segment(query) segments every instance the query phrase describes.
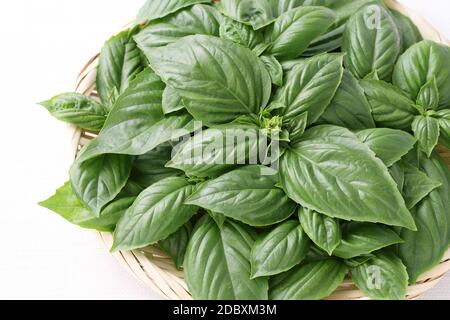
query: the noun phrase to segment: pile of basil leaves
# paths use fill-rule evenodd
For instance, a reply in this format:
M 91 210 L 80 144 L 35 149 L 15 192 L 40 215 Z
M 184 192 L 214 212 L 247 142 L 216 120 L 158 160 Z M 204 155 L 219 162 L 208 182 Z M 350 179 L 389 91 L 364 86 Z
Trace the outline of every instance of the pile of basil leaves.
M 353 0 L 223 0 L 219 3 L 206 0 L 149 0 L 139 13 L 136 25 L 112 37 L 101 51 L 96 84 L 98 99 L 75 93 L 63 94 L 41 103 L 57 118 L 99 135 L 82 150 L 70 172 L 70 180 L 42 205 L 81 227 L 114 232 L 114 250 L 136 250 L 150 246 L 158 246 L 172 257 L 177 268 L 183 269 L 190 291 L 195 299 L 320 299 L 329 297 L 348 276 L 368 296 L 374 299 L 404 299 L 409 285 L 439 263 L 450 244 L 450 174 L 447 165 L 435 150 L 438 144 L 450 147 L 450 48 L 424 39 L 408 17 L 388 9 L 382 1 Z M 244 128 L 262 130 L 271 138 L 276 132 L 280 138 L 279 169 L 277 174 L 262 175 L 264 163 L 249 165 L 203 165 L 200 158 L 194 163 L 183 163 L 183 155 L 194 153 L 196 148 L 207 148 L 217 134 Z M 172 138 L 196 133 L 195 122 L 204 124 L 202 135 L 175 146 Z M 249 139 L 234 147 L 241 150 L 256 150 L 257 141 Z M 224 157 L 224 149 L 203 157 Z

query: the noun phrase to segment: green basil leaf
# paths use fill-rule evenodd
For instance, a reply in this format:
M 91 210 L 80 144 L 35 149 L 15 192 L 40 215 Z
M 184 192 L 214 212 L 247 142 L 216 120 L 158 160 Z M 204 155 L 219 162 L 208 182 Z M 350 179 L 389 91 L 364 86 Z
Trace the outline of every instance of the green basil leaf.
M 253 50 L 264 42 L 264 38 L 262 33 L 254 30 L 249 26 L 234 20 L 224 17 L 220 26 L 220 37 L 224 39 L 229 40 L 248 48 Z
M 440 98 L 439 105 L 439 109 L 447 108 L 450 104 L 450 68 L 448 68 L 448 62 L 450 58 L 450 50 L 447 46 L 441 45 L 427 40 L 418 43 L 409 48 L 399 59 L 395 67 L 393 78 L 393 83 L 407 93 L 410 98 L 415 101 L 417 100 L 419 93 L 423 86 L 436 77 L 436 84 L 438 88 Z
M 394 254 L 385 250 L 384 252 L 377 252 L 374 257 L 365 263 L 355 268 L 351 269 L 350 273 L 353 281 L 361 291 L 362 291 L 370 298 L 378 300 L 403 300 L 406 298 L 408 282 L 408 275 L 405 267 L 400 259 Z
M 333 218 L 323 215 L 311 210 L 303 208 L 299 212 L 299 216 L 300 222 L 304 230 L 308 236 L 317 246 L 325 251 L 331 256 L 333 252 L 337 247 L 340 244 L 342 235 L 339 221 Z
M 245 223 L 252 226 L 269 226 L 285 220 L 291 216 L 295 210 L 296 204 L 288 199 L 282 190 L 275 187 L 278 182 L 278 175 L 264 175 L 266 167 L 255 165 L 237 169 L 200 185 L 194 194 L 187 199 L 187 204 L 195 205 L 216 212 L 221 213 L 228 217 Z
M 254 164 L 259 163 L 258 158 L 267 146 L 263 145 L 264 140 L 260 136 L 260 130 L 256 126 L 250 125 L 226 125 L 208 129 L 194 136 L 178 147 L 176 153 L 167 165 L 168 167 L 178 169 L 184 171 L 189 177 L 216 177 L 224 173 L 233 169 L 239 165 Z
M 409 131 L 415 116 L 419 114 L 419 112 L 415 107 L 413 102 L 401 92 L 401 90 L 394 86 L 383 81 L 369 80 L 363 80 L 359 82 L 363 88 L 366 95 L 371 106 L 373 117 L 378 126 L 391 128 Z
M 423 153 L 420 157 L 420 169 L 424 171 L 428 177 L 442 184 L 441 187 L 434 190 L 423 200 L 419 204 L 413 211 L 413 215 L 415 219 L 418 231 L 414 233 L 403 229 L 400 235 L 406 242 L 399 246 L 399 254 L 407 268 L 411 283 L 415 283 L 422 274 L 440 263 L 450 243 L 450 172 L 446 163 L 440 157 L 437 153 L 433 153 L 429 160 Z
M 368 262 L 374 257 L 376 257 L 372 254 L 367 254 L 369 255 L 364 255 L 350 259 L 344 261 L 346 265 L 350 268 L 355 268 L 360 266 Z
M 140 194 L 132 206 L 126 213 L 118 223 L 114 236 L 114 242 L 112 251 L 139 249 L 155 243 L 166 238 L 175 232 L 182 226 L 189 221 L 199 208 L 184 204 L 185 200 L 194 192 L 194 186 L 190 185 L 185 178 L 171 177 L 163 180 L 149 187 Z
M 412 124 L 412 129 L 416 138 L 418 139 L 420 149 L 429 156 L 430 156 L 434 149 L 437 145 L 439 140 L 440 132 L 439 120 L 435 118 L 428 116 L 416 116 Z
M 115 102 L 118 95 L 122 94 L 126 90 L 130 83 L 143 69 L 143 65 L 141 53 L 132 37 L 138 32 L 139 28 L 134 28 L 122 32 L 107 41 L 101 51 L 100 55 L 96 81 L 98 93 L 104 106 L 111 109 Z
M 362 8 L 348 21 L 343 40 L 343 50 L 346 54 L 345 59 L 345 66 L 349 70 L 358 78 L 362 79 L 374 71 L 376 71 L 380 79 L 388 81 L 391 77 L 393 69 L 401 50 L 401 38 L 400 33 L 394 20 L 386 8 L 380 5 L 371 4 Z
M 175 89 L 171 88 L 170 86 L 166 86 L 163 93 L 162 98 L 162 108 L 165 115 L 170 114 L 181 110 L 184 109 L 184 105 L 183 105 L 181 97 L 178 94 Z
M 265 42 L 270 44 L 267 50 L 267 54 L 272 55 L 280 59 L 285 60 L 297 58 L 302 54 L 312 41 L 324 33 L 334 24 L 336 16 L 334 12 L 324 7 L 311 7 L 307 6 L 294 9 L 287 12 L 276 19 L 274 23 L 265 30 Z
M 243 114 L 259 114 L 260 109 L 266 106 L 271 94 L 271 78 L 264 65 L 253 52 L 248 49 L 229 41 L 209 36 L 197 35 L 183 38 L 177 42 L 162 48 L 144 51 L 148 58 L 151 66 L 166 84 L 174 88 L 182 98 L 187 110 L 193 115 L 196 120 L 201 121 L 208 125 L 231 122 Z
M 169 177 L 178 176 L 183 174 L 181 171 L 166 167 L 166 165 L 170 160 L 172 155 L 173 149 L 169 144 L 164 144 L 144 155 L 136 157 L 133 167 L 131 178 L 141 186 L 146 188 L 159 181 Z
M 272 80 L 272 83 L 280 87 L 283 85 L 283 70 L 281 65 L 277 59 L 273 56 L 268 56 L 264 55 L 260 57 L 260 58 L 269 73 Z
M 189 221 L 173 234 L 158 243 L 162 250 L 170 256 L 174 262 L 177 269 L 180 270 L 182 268 L 187 247 L 193 230 L 193 224 Z
M 359 223 L 351 222 L 344 225 L 343 230 L 342 240 L 340 244 L 336 249 L 333 254 L 338 257 L 345 259 L 350 259 L 371 253 L 395 244 L 403 243 L 403 240 L 391 229 L 385 226 L 379 224 L 365 223 Z
M 256 30 L 263 28 L 274 21 L 278 17 L 284 13 L 305 4 L 305 0 L 222 0 L 219 5 L 222 9 L 223 14 L 235 20 L 245 24 L 250 25 Z
M 376 129 L 369 129 L 361 131 L 357 133 L 358 138 L 372 150 L 378 158 L 380 158 L 388 168 L 398 161 L 411 150 L 412 150 L 416 143 L 416 139 L 411 135 L 406 132 L 398 130 L 383 128 Z
M 129 156 L 125 155 L 105 154 L 86 161 L 75 161 L 70 171 L 71 182 L 73 190 L 83 204 L 88 208 L 93 211 L 94 215 L 99 216 L 102 209 L 117 196 L 127 183 L 130 175 L 133 162 L 133 158 Z
M 127 209 L 131 206 L 135 199 L 135 197 L 124 198 L 117 200 L 106 206 L 102 212 L 100 217 L 96 216 L 81 203 L 72 188 L 69 181 L 65 185 L 57 190 L 55 195 L 40 203 L 39 205 L 53 211 L 71 223 L 87 229 L 93 229 L 104 232 L 109 232 L 113 231 L 117 223 Z
M 274 97 L 273 102 L 284 105 L 285 107 L 275 111 L 283 116 L 284 121 L 289 122 L 305 112 L 308 112 L 308 125 L 316 122 L 326 109 L 337 91 L 343 75 L 343 56 L 340 54 L 323 54 L 300 62 L 287 74 L 284 86 L 277 90 Z
M 211 0 L 147 0 L 143 7 L 140 10 L 137 16 L 137 23 L 141 23 L 157 19 L 162 18 L 170 14 L 178 11 L 184 8 L 191 6 L 195 4 L 204 3 L 211 3 Z
M 91 98 L 78 93 L 65 93 L 54 97 L 49 100 L 39 103 L 44 107 L 57 119 L 74 125 L 85 130 L 97 132 L 101 130 L 106 120 L 108 111 L 100 104 Z
M 436 110 L 439 106 L 439 90 L 437 86 L 436 79 L 437 78 L 433 76 L 431 80 L 422 87 L 419 93 L 417 100 L 417 104 L 425 108 L 425 110 L 430 109 Z
M 326 110 L 319 121 L 321 123 L 333 124 L 339 126 L 345 127 L 351 130 L 361 130 L 376 127 L 371 112 L 371 108 L 369 104 L 362 88 L 351 72 L 345 70 L 343 76 L 342 81 L 331 103 Z
M 318 300 L 323 299 L 331 295 L 339 286 L 343 281 L 347 272 L 346 265 L 335 259 L 327 259 L 304 263 L 284 274 L 282 274 L 271 279 L 270 285 L 269 298 L 272 300 Z
M 298 139 L 300 139 L 303 135 L 306 130 L 308 123 L 308 112 L 305 112 L 299 116 L 295 119 L 292 120 L 288 126 L 289 130 L 289 138 L 291 143 L 296 143 Z
M 215 36 L 219 36 L 219 30 L 221 19 L 220 12 L 215 8 L 208 5 L 198 4 L 191 7 L 168 16 L 162 19 L 155 20 L 151 22 L 141 31 L 134 37 L 135 40 L 141 50 L 150 50 L 153 48 L 162 47 L 175 42 L 182 38 L 190 35 L 201 34 Z
M 437 113 L 437 116 L 439 120 L 440 130 L 440 143 L 450 149 L 450 110 L 448 109 L 444 109 L 446 110 L 442 110 Z
M 196 226 L 188 246 L 184 263 L 186 280 L 189 290 L 195 299 L 212 300 L 268 300 L 268 280 L 264 278 L 251 280 L 251 265 L 249 259 L 256 236 L 255 232 L 249 228 L 231 221 L 226 221 L 220 229 L 211 218 L 205 216 Z
M 227 219 L 228 218 L 224 215 L 223 214 L 211 211 L 207 210 L 209 211 L 207 211 L 209 215 L 216 223 L 219 227 L 220 228 L 223 226 Z
M 423 40 L 423 38 L 419 30 L 416 25 L 412 22 L 410 18 L 404 15 L 398 11 L 390 9 L 390 12 L 394 19 L 399 29 L 400 33 L 402 37 L 403 52 L 405 51 L 413 45 Z
M 164 116 L 162 109 L 162 96 L 164 88 L 164 84 L 149 68 L 137 76 L 128 89 L 119 98 L 110 114 L 100 135 L 86 146 L 82 151 L 79 157 L 79 161 L 84 161 L 103 154 L 117 154 L 142 155 L 152 150 L 161 144 L 188 134 L 194 131 L 194 123 L 189 115 L 182 113 L 170 116 Z
M 427 175 L 414 166 L 410 164 L 405 161 L 400 161 L 397 165 L 397 170 L 401 172 L 401 183 L 398 182 L 399 190 L 401 191 L 406 203 L 408 209 L 412 209 L 432 191 L 443 184 L 430 178 Z
M 284 153 L 280 165 L 280 177 L 281 185 L 289 197 L 303 206 L 331 217 L 356 221 L 380 223 L 414 229 L 414 220 L 406 207 L 403 199 L 387 169 L 381 160 L 377 159 L 372 151 L 347 129 L 328 125 L 313 127 L 305 133 L 301 140 Z M 364 165 L 350 165 L 348 164 L 364 163 Z
M 303 261 L 310 248 L 310 242 L 299 223 L 293 220 L 289 220 L 281 224 L 271 231 L 264 235 L 260 236 L 255 243 L 251 254 L 252 278 L 256 278 L 275 275 L 285 272 L 289 270 Z

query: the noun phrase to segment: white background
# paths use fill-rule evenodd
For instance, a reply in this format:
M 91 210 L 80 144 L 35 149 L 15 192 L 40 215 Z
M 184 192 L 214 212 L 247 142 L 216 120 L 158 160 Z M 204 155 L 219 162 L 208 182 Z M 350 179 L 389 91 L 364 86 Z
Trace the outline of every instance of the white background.
M 50 117 L 45 110 L 35 104 L 58 93 L 72 91 L 77 72 L 90 57 L 98 51 L 104 41 L 123 25 L 131 20 L 144 0 L 27 0 L 0 0 L 0 131 L 1 143 L 0 156 L 0 298 L 45 299 L 158 299 L 155 294 L 134 279 L 111 257 L 93 232 L 80 229 L 64 221 L 56 215 L 37 206 L 37 202 L 48 197 L 67 180 L 67 171 L 70 164 L 69 140 L 66 126 Z M 450 38 L 450 0 L 402 0 L 423 15 Z M 450 277 L 427 296 L 436 299 L 450 299 Z

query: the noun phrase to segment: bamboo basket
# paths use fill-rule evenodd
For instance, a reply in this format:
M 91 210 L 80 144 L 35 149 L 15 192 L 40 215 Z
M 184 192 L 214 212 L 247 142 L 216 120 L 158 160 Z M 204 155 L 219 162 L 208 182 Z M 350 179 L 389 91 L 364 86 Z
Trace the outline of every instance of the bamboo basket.
M 191 300 L 192 298 L 185 282 L 183 272 L 177 270 L 169 257 L 156 247 L 149 247 L 144 249 L 130 252 L 119 252 L 112 254 L 123 267 L 127 269 L 129 273 L 152 289 L 164 299 L 171 300 Z M 409 286 L 407 300 L 418 299 L 439 282 L 450 269 L 450 249 L 444 257 L 441 263 L 433 269 L 422 276 L 416 284 Z M 386 4 L 391 8 L 395 9 L 410 17 L 420 30 L 424 38 L 450 46 L 450 42 L 424 19 L 395 0 L 385 0 Z M 95 82 L 99 53 L 87 62 L 81 71 L 77 79 L 76 88 L 77 92 L 97 98 Z M 367 300 L 368 298 L 347 278 L 336 291 L 327 299 L 332 300 Z M 91 133 L 70 127 L 73 133 L 72 138 L 72 150 L 74 159 L 81 148 L 89 142 L 95 135 Z M 99 237 L 109 251 L 112 245 L 112 235 L 108 233 L 98 233 Z M 450 151 L 440 146 L 439 151 L 450 167 Z

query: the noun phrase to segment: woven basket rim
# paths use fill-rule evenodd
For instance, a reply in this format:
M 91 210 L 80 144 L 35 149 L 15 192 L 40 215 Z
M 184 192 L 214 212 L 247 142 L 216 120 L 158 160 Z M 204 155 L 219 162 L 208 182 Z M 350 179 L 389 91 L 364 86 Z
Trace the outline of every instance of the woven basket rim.
M 155 246 L 139 250 L 128 252 L 117 252 L 112 254 L 116 259 L 132 276 L 141 281 L 164 299 L 173 300 L 191 300 L 192 298 L 185 282 L 183 272 L 177 270 L 169 257 Z M 407 299 L 411 300 L 419 298 L 438 283 L 450 269 L 450 248 L 440 264 L 422 276 L 416 284 L 409 286 Z M 422 17 L 396 0 L 385 0 L 386 4 L 391 8 L 396 10 L 411 18 L 418 27 L 424 38 L 430 40 L 450 46 L 450 41 Z M 76 91 L 90 96 L 97 97 L 95 90 L 95 79 L 99 56 L 97 52 L 82 68 L 77 78 Z M 333 300 L 364 300 L 369 299 L 347 278 L 334 294 L 327 299 Z M 69 125 L 69 129 L 72 133 L 71 150 L 74 160 L 81 147 L 85 145 L 95 136 L 90 133 Z M 96 232 L 108 251 L 112 244 L 112 235 L 108 233 Z M 450 155 L 446 149 L 446 162 L 450 164 Z

